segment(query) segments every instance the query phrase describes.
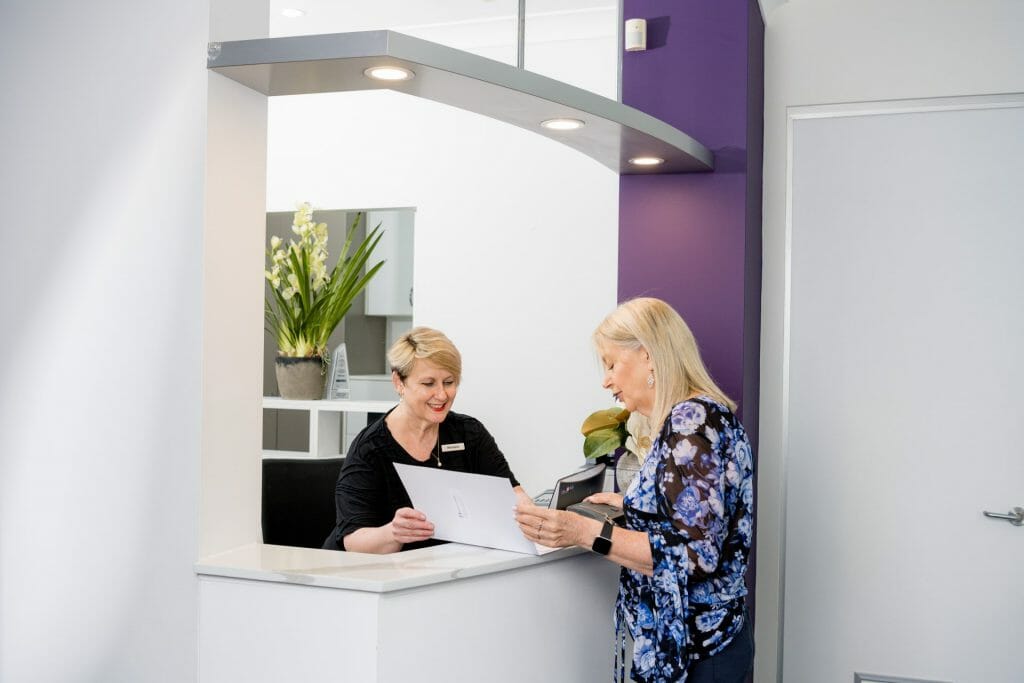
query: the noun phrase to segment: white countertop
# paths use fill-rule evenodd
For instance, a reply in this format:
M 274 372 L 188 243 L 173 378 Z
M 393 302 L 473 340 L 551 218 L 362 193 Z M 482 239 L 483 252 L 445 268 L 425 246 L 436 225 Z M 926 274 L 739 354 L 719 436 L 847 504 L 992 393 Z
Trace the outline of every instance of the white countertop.
M 196 574 L 382 593 L 440 583 L 556 561 L 585 552 L 579 548 L 567 548 L 537 556 L 453 543 L 386 555 L 299 548 L 254 543 L 203 558 L 195 564 Z

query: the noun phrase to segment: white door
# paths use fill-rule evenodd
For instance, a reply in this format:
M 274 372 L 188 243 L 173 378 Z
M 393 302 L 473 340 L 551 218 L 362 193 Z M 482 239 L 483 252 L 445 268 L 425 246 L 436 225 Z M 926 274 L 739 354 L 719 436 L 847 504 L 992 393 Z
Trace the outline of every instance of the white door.
M 1004 513 L 1024 503 L 1024 96 L 933 101 L 857 108 L 807 108 L 791 113 L 791 229 L 785 546 L 782 680 L 786 683 L 853 682 L 858 672 L 868 680 L 908 679 L 962 683 L 1019 683 L 1024 680 L 1024 527 L 983 516 L 983 510 Z

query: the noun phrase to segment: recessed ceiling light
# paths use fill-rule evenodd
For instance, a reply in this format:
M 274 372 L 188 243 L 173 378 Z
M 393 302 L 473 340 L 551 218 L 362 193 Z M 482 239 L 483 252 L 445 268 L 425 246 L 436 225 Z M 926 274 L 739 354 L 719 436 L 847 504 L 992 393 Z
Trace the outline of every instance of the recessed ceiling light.
M 412 79 L 415 75 L 413 71 L 401 67 L 393 66 L 378 66 L 368 68 L 364 71 L 364 75 L 377 80 L 394 81 L 402 81 Z
M 541 122 L 541 126 L 553 130 L 575 130 L 584 126 L 585 124 L 582 120 L 567 118 L 553 118 Z
M 286 8 L 281 10 L 281 15 L 287 18 L 298 18 L 303 16 L 307 13 L 303 10 L 295 8 Z
M 638 166 L 653 166 L 658 165 L 664 162 L 664 159 L 650 156 L 633 157 L 629 159 L 629 163 Z

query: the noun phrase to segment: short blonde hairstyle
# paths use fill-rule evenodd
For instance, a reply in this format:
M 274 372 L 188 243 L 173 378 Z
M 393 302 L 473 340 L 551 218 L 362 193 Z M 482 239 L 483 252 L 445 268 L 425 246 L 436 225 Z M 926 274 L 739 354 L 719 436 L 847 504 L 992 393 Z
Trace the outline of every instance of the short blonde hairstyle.
M 611 344 L 619 347 L 646 351 L 650 358 L 655 379 L 655 398 L 652 414 L 647 418 L 656 432 L 668 416 L 673 406 L 696 393 L 705 394 L 735 411 L 737 405 L 715 384 L 702 361 L 694 335 L 680 315 L 667 302 L 654 298 L 636 298 L 622 303 L 602 321 L 593 334 L 595 345 Z
M 420 326 L 412 329 L 398 338 L 391 347 L 388 353 L 388 361 L 391 369 L 403 381 L 410 375 L 416 360 L 426 360 L 449 372 L 454 376 L 457 384 L 461 378 L 461 355 L 449 338 L 440 331 L 428 327 Z

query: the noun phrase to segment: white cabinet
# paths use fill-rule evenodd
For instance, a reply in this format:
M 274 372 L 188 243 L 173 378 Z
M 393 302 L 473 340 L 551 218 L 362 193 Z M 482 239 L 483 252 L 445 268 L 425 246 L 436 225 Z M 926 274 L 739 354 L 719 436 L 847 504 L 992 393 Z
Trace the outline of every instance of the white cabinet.
M 383 234 L 369 262 L 374 263 L 381 259 L 385 259 L 385 264 L 365 288 L 365 315 L 382 316 L 400 316 L 411 317 L 413 313 L 413 235 L 414 209 L 367 210 L 366 221 L 368 231 L 380 223 Z
M 304 411 L 309 413 L 309 451 L 291 451 L 267 450 L 263 452 L 264 457 L 307 458 L 325 458 L 338 457 L 344 453 L 338 453 L 341 434 L 345 431 L 342 425 L 345 421 L 361 419 L 364 426 L 367 413 L 385 413 L 397 404 L 395 400 L 291 400 L 278 397 L 263 397 L 263 410 L 277 410 Z M 350 439 L 346 438 L 345 444 L 350 443 Z

